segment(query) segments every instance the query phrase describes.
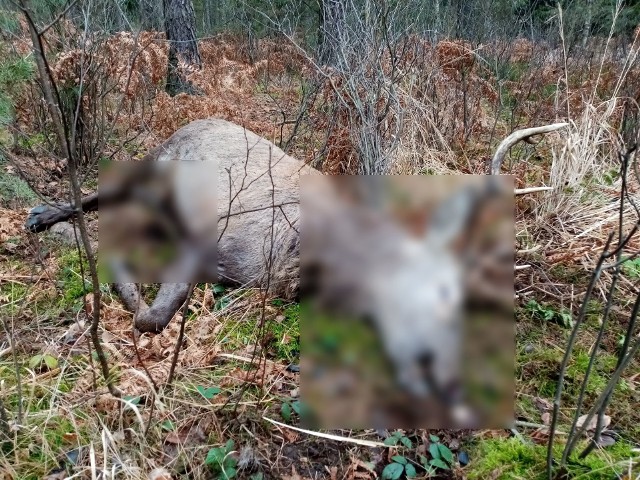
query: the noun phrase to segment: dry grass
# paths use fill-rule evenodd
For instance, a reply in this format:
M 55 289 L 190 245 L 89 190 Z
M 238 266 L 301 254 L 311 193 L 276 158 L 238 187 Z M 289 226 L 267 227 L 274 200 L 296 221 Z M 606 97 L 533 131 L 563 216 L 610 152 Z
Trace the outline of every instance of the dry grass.
M 191 303 L 185 345 L 179 356 L 176 382 L 166 385 L 179 317 L 160 335 L 143 334 L 133 343 L 130 315 L 110 296 L 103 306 L 101 336 L 124 399 L 108 397 L 86 339 L 86 313 L 80 308 L 83 296 L 78 259 L 54 241 L 28 236 L 20 229 L 27 205 L 21 209 L 0 209 L 1 274 L 0 279 L 0 315 L 7 320 L 0 342 L 0 398 L 12 416 L 22 404 L 22 422 L 10 424 L 10 447 L 0 453 L 0 479 L 54 478 L 60 463 L 81 478 L 172 478 L 155 469 L 166 468 L 187 478 L 208 478 L 216 474 L 205 462 L 208 451 L 234 439 L 233 457 L 243 469 L 241 479 L 261 471 L 265 478 L 375 478 L 365 462 L 372 462 L 378 475 L 396 451 L 366 449 L 344 442 L 320 440 L 268 423 L 263 416 L 294 424 L 297 417 L 283 418 L 282 406 L 296 401 L 298 378 L 285 367 L 296 358 L 298 327 L 295 307 L 267 302 L 265 331 L 258 328 L 263 300 L 258 291 L 214 291 L 212 285 L 199 286 Z M 513 148 L 511 171 L 518 176 L 518 186 L 551 185 L 551 193 L 538 193 L 518 202 L 518 244 L 532 251 L 518 260 L 532 266 L 518 274 L 518 414 L 527 421 L 543 425 L 548 408 L 535 405 L 536 399 L 549 400 L 566 333 L 562 326 L 543 320 L 527 303 L 531 298 L 555 311 L 577 311 L 587 278 L 607 235 L 616 222 L 620 181 L 615 172 L 623 105 L 628 96 L 638 95 L 637 43 L 631 45 L 629 56 L 621 61 L 603 51 L 601 63 L 582 82 L 577 73 L 577 61 L 524 40 L 481 48 L 451 40 L 433 45 L 417 40 L 398 90 L 403 111 L 394 112 L 391 121 L 404 123 L 394 157 L 393 172 L 415 174 L 484 173 L 493 145 L 516 125 L 548 123 L 559 117 L 570 121 L 569 130 L 539 145 Z M 135 64 L 133 81 L 123 85 L 127 56 L 116 53 L 138 48 L 129 34 L 105 39 L 103 55 L 112 63 L 113 98 L 143 98 L 145 102 L 131 102 L 116 132 L 140 133 L 132 147 L 117 156 L 122 159 L 139 156 L 191 120 L 215 116 L 231 120 L 275 141 L 292 134 L 292 126 L 281 121 L 302 117 L 300 130 L 289 146 L 300 157 L 310 161 L 322 154 L 325 172 L 350 172 L 357 161 L 349 118 L 335 100 L 333 89 L 313 72 L 298 51 L 281 41 L 261 40 L 255 64 L 250 62 L 238 39 L 222 36 L 201 45 L 204 68 L 190 77 L 204 95 L 167 97 L 159 82 L 165 75 L 166 48 L 161 37 L 148 32 L 137 45 L 146 45 Z M 625 389 L 617 391 L 612 416 L 626 448 L 636 443 L 638 364 L 625 377 Z M 620 302 L 599 375 L 606 376 L 617 342 L 616 334 L 631 309 L 627 298 L 637 294 L 637 277 L 626 275 L 620 285 Z M 26 172 L 35 183 L 61 199 L 63 187 L 53 177 L 45 143 L 30 145 L 40 163 Z M 18 126 L 33 140 L 40 125 L 27 90 L 18 106 Z M 70 50 L 59 54 L 53 67 L 59 80 L 73 86 L 80 55 Z M 599 314 L 595 305 L 592 324 L 580 336 L 578 349 L 586 353 L 593 343 Z M 401 450 L 408 455 L 424 454 L 428 439 L 425 431 L 407 432 L 418 448 Z M 316 84 L 321 91 L 301 110 L 303 85 Z M 492 66 L 504 57 L 510 69 L 507 78 L 499 78 Z M 56 359 L 56 366 L 28 365 L 37 354 Z M 505 432 L 477 432 L 476 443 L 502 437 Z M 631 456 L 628 448 L 608 457 L 609 467 Z M 379 440 L 374 432 L 341 432 L 343 436 Z M 541 429 L 523 432 L 535 442 L 546 439 Z M 584 366 L 580 356 L 572 364 L 576 383 Z M 441 433 L 451 445 L 459 439 L 448 433 Z M 638 192 L 637 178 L 631 175 L 631 190 Z M 19 396 L 14 359 L 22 382 Z M 607 275 L 598 289 L 601 304 Z M 571 412 L 565 410 L 561 419 L 565 427 Z M 627 253 L 637 252 L 639 245 L 631 242 Z M 627 228 L 634 219 L 629 208 Z

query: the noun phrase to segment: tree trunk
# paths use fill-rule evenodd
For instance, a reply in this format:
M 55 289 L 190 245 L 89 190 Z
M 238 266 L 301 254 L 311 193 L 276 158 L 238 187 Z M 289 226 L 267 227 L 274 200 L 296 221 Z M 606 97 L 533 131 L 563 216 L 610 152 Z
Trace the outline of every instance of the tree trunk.
M 346 25 L 346 18 L 344 0 L 321 0 L 320 5 L 320 12 L 318 37 L 319 59 L 321 64 L 332 66 L 336 64 L 340 49 L 347 38 Z
M 200 69 L 201 65 L 201 60 L 197 45 L 195 17 L 192 0 L 164 0 L 165 20 L 165 28 L 167 39 L 169 43 L 168 70 L 166 89 L 171 96 L 183 93 L 195 94 L 196 90 L 186 77 L 188 67 Z
M 583 30 L 582 47 L 586 48 L 591 32 L 591 25 L 593 17 L 593 0 L 586 0 L 586 15 L 584 23 Z

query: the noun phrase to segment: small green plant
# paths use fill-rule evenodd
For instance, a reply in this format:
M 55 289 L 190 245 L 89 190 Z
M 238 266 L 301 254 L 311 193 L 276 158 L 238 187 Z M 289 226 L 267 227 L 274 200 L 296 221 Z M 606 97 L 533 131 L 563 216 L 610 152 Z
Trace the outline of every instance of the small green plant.
M 237 474 L 237 459 L 232 455 L 234 447 L 234 443 L 233 440 L 228 440 L 224 446 L 212 448 L 208 452 L 204 463 L 209 466 L 218 480 L 235 478 Z
M 176 430 L 174 423 L 170 420 L 165 420 L 165 421 L 161 423 L 161 428 L 165 431 L 171 432 Z
M 283 419 L 287 422 L 291 420 L 292 414 L 294 412 L 299 416 L 301 415 L 302 403 L 298 400 L 292 402 L 285 399 L 281 406 L 281 415 Z
M 534 317 L 547 322 L 554 322 L 566 328 L 570 328 L 573 326 L 573 322 L 571 313 L 568 309 L 556 310 L 549 306 L 538 303 L 535 299 L 532 299 L 526 304 L 525 309 Z
M 215 302 L 214 309 L 215 311 L 221 310 L 228 306 L 231 301 L 231 297 L 228 295 L 222 295 L 225 291 L 225 287 L 219 284 L 215 284 L 213 287 L 213 292 L 217 297 Z
M 603 174 L 603 178 L 604 182 L 606 185 L 611 186 L 617 181 L 620 176 L 620 172 L 617 168 L 613 168 Z
M 640 258 L 635 258 L 627 261 L 622 264 L 622 269 L 624 274 L 631 278 L 640 278 Z
M 384 440 L 384 444 L 388 446 L 395 446 L 400 444 L 409 449 L 413 448 L 413 444 L 409 438 L 405 436 L 402 432 L 396 431 L 391 435 Z
M 392 457 L 392 462 L 383 469 L 382 475 L 381 479 L 397 480 L 404 473 L 407 478 L 413 478 L 417 476 L 416 469 L 412 463 L 402 455 L 396 455 Z
M 200 385 L 196 387 L 199 394 L 200 393 L 205 399 L 210 400 L 221 392 L 221 389 L 218 387 L 205 387 Z
M 423 455 L 420 455 L 420 460 L 428 475 L 428 476 L 432 476 L 436 474 L 438 470 L 450 470 L 454 463 L 454 456 L 451 450 L 445 445 L 441 443 L 439 438 L 435 435 L 430 435 L 430 439 L 431 443 L 429 447 L 429 452 L 431 459 Z
M 414 478 L 416 475 L 415 467 L 402 455 L 396 455 L 392 457 L 392 462 L 386 466 L 383 470 L 381 479 L 397 480 L 404 473 L 407 478 Z M 401 445 L 409 449 L 413 448 L 413 442 L 400 431 L 396 431 L 384 440 L 384 444 L 388 446 L 396 446 Z
M 57 368 L 58 364 L 58 360 L 54 357 L 49 354 L 39 354 L 32 357 L 29 361 L 29 367 L 32 369 L 44 370 L 42 369 L 51 370 Z

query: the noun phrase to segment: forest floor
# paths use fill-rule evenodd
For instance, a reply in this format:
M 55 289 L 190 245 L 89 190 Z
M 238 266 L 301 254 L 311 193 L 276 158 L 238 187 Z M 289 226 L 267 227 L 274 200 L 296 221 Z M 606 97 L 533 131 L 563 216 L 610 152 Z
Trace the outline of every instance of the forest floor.
M 610 177 L 585 175 L 577 179 L 592 190 L 583 190 L 580 206 L 562 204 L 551 214 L 542 215 L 545 192 L 518 202 L 518 248 L 530 250 L 523 262 L 530 266 L 516 273 L 516 423 L 515 430 L 445 431 L 331 431 L 340 439 L 326 439 L 297 429 L 299 417 L 299 374 L 289 366 L 298 363 L 300 350 L 299 305 L 263 297 L 259 291 L 227 289 L 215 284 L 198 284 L 190 303 L 185 338 L 172 385 L 167 383 L 181 318 L 180 313 L 161 334 L 134 334 L 132 317 L 104 284 L 100 334 L 116 384 L 124 394 L 120 400 L 109 395 L 88 338 L 90 283 L 73 238 L 64 227 L 37 235 L 23 229 L 29 209 L 41 202 L 34 189 L 56 202 L 67 198 L 66 182 L 47 146 L 47 132 L 36 130 L 12 143 L 12 156 L 20 160 L 21 176 L 11 161 L 0 157 L 0 314 L 3 324 L 0 347 L 0 408 L 9 422 L 9 437 L 0 447 L 0 480 L 90 478 L 99 471 L 117 478 L 210 478 L 357 479 L 404 478 L 415 472 L 418 478 L 544 478 L 549 425 L 558 374 L 567 340 L 611 221 L 611 210 L 602 210 L 621 188 L 610 163 L 596 166 Z M 202 46 L 205 68 L 194 80 L 204 92 L 202 96 L 169 98 L 161 91 L 152 100 L 153 117 L 146 123 L 130 116 L 129 123 L 144 132 L 114 157 L 139 157 L 190 120 L 215 116 L 227 118 L 281 144 L 291 136 L 288 149 L 297 157 L 311 161 L 322 151 L 322 108 L 311 107 L 299 131 L 283 121 L 297 118 L 303 104 L 306 71 L 294 54 L 267 43 L 257 63 L 248 62 L 239 43 L 224 39 Z M 567 478 L 638 478 L 640 454 L 640 362 L 636 358 L 616 386 L 608 412 L 607 442 L 584 459 L 571 459 Z M 617 353 L 638 289 L 640 262 L 623 268 L 623 280 L 594 371 L 586 387 L 586 406 L 591 405 L 616 367 Z M 440 173 L 438 158 L 449 172 L 482 173 L 499 132 L 509 132 L 513 118 L 501 116 L 481 120 L 467 140 L 430 157 L 429 163 L 410 173 Z M 599 284 L 568 364 L 556 438 L 556 451 L 561 452 L 602 316 L 604 286 Z M 539 186 L 551 170 L 551 142 L 512 153 L 518 185 Z M 344 143 L 331 136 L 324 171 L 348 170 Z M 527 83 L 521 60 L 511 60 L 510 83 Z M 496 114 L 482 102 L 491 96 L 478 87 L 474 94 L 480 99 L 471 106 L 487 116 Z M 517 121 L 526 124 L 555 118 L 555 111 L 526 118 L 526 108 Z M 458 125 L 442 118 L 442 132 L 450 128 L 450 139 L 459 138 Z M 513 84 L 511 111 L 518 106 L 517 89 Z M 90 215 L 90 230 L 97 235 L 97 217 Z M 156 288 L 147 285 L 144 294 L 153 297 Z M 540 96 L 525 99 L 531 104 L 540 104 Z M 353 441 L 377 442 L 378 446 L 364 446 Z M 604 221 L 590 231 L 595 217 Z

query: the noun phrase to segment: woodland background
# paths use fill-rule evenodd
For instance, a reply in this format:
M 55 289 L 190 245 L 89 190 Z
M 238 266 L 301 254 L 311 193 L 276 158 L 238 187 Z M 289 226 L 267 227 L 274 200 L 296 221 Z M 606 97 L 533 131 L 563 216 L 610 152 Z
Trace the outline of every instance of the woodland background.
M 0 2 L 0 445 L 0 479 L 117 478 L 603 478 L 639 478 L 639 409 L 636 317 L 639 309 L 638 174 L 634 155 L 639 136 L 640 62 L 640 0 L 597 0 L 323 0 L 319 1 L 153 0 L 33 0 L 29 2 Z M 192 119 L 222 117 L 249 128 L 326 173 L 485 174 L 498 142 L 518 128 L 568 121 L 568 127 L 539 141 L 514 146 L 502 173 L 515 174 L 518 188 L 548 186 L 549 190 L 517 197 L 516 334 L 516 424 L 513 430 L 461 432 L 451 431 L 335 432 L 342 440 L 322 438 L 273 424 L 269 419 L 296 426 L 300 409 L 297 373 L 288 368 L 299 356 L 299 307 L 255 292 L 198 284 L 185 310 L 159 335 L 134 335 L 130 317 L 107 286 L 96 283 L 92 265 L 98 221 L 94 213 L 36 236 L 23 228 L 30 208 L 44 202 L 68 201 L 95 190 L 100 161 L 138 159 Z M 386 446 L 367 447 L 353 443 L 354 439 L 384 442 Z M 154 296 L 158 286 L 144 285 L 144 294 Z M 123 393 L 119 398 L 108 393 L 114 385 Z

